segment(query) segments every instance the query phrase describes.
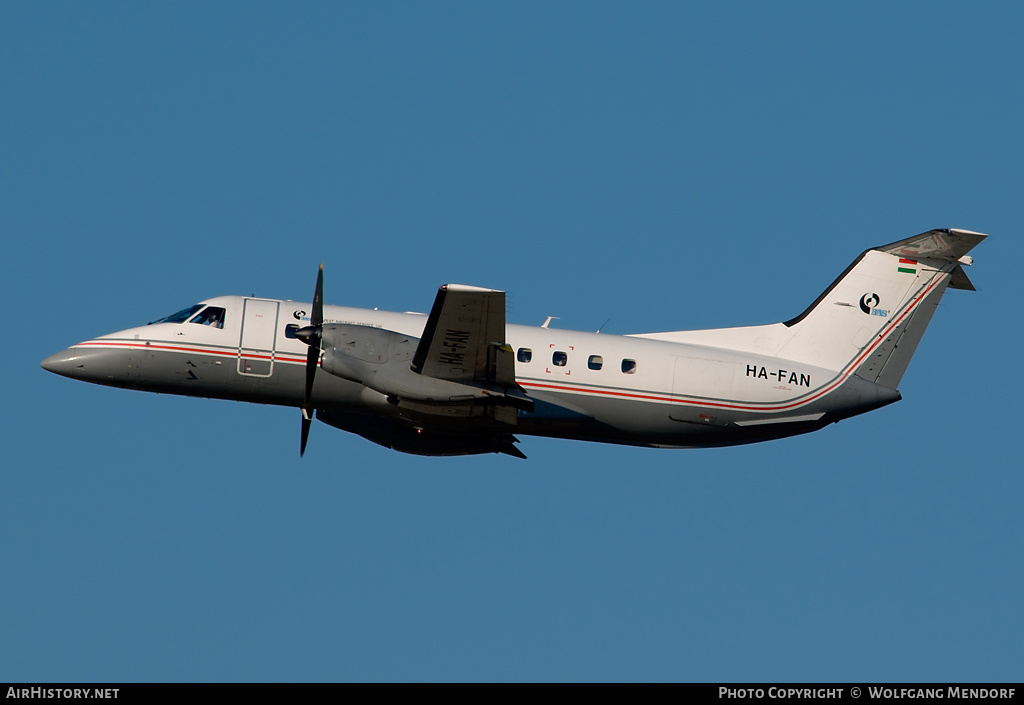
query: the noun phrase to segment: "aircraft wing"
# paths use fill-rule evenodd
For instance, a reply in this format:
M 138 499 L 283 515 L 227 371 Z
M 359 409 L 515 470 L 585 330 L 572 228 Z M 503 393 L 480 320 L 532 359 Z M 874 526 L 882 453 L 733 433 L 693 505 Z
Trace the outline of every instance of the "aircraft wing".
M 501 291 L 454 284 L 440 286 L 411 366 L 413 371 L 426 376 L 457 382 L 491 384 L 503 387 L 516 387 L 513 351 L 505 342 L 505 293 Z

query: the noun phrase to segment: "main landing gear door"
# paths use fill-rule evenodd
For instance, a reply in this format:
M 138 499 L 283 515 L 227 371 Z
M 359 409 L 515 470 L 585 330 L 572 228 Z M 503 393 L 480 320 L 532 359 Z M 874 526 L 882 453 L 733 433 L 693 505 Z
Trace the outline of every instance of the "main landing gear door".
M 275 339 L 279 309 L 279 302 L 259 299 L 245 298 L 238 359 L 238 372 L 242 374 L 263 377 L 270 377 L 273 370 Z

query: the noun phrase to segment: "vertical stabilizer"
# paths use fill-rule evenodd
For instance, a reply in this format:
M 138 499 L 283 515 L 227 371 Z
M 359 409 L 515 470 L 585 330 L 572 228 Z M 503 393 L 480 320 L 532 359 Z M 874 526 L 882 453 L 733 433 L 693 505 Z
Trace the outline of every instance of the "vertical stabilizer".
M 802 315 L 784 323 L 791 334 L 776 354 L 781 357 L 858 375 L 867 380 L 896 389 L 946 287 L 974 289 L 960 265 L 972 262 L 965 254 L 987 236 L 966 230 L 931 230 L 915 237 L 865 251 Z

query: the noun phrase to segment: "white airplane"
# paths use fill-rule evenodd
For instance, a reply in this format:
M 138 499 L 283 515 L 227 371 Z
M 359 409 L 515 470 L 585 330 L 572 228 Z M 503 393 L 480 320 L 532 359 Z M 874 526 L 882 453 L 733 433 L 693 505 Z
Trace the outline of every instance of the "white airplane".
M 153 323 L 85 341 L 45 359 L 41 367 L 56 374 L 105 385 L 156 392 L 293 406 L 302 409 L 300 454 L 304 452 L 313 415 L 321 421 L 395 450 L 424 455 L 457 455 L 496 452 L 524 458 L 514 433 L 664 448 L 723 446 L 761 441 L 805 433 L 900 400 L 898 385 L 946 287 L 975 290 L 962 268 L 973 263 L 967 253 L 987 236 L 965 230 L 941 229 L 865 251 L 800 315 L 784 322 L 760 326 L 619 336 L 547 328 L 505 324 L 505 292 L 455 284 L 440 287 L 430 314 L 388 312 L 322 305 L 322 265 L 311 304 L 233 295 L 209 299 Z

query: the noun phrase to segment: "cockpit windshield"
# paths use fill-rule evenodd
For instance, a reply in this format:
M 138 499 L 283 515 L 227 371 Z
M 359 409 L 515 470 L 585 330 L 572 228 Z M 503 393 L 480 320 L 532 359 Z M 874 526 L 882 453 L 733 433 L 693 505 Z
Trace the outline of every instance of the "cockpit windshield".
M 160 323 L 183 323 L 199 310 L 203 308 L 204 304 L 197 304 L 177 312 L 171 315 L 151 322 L 149 325 Z
M 190 323 L 209 326 L 215 328 L 222 329 L 224 324 L 225 309 L 220 307 L 209 306 L 190 320 Z

